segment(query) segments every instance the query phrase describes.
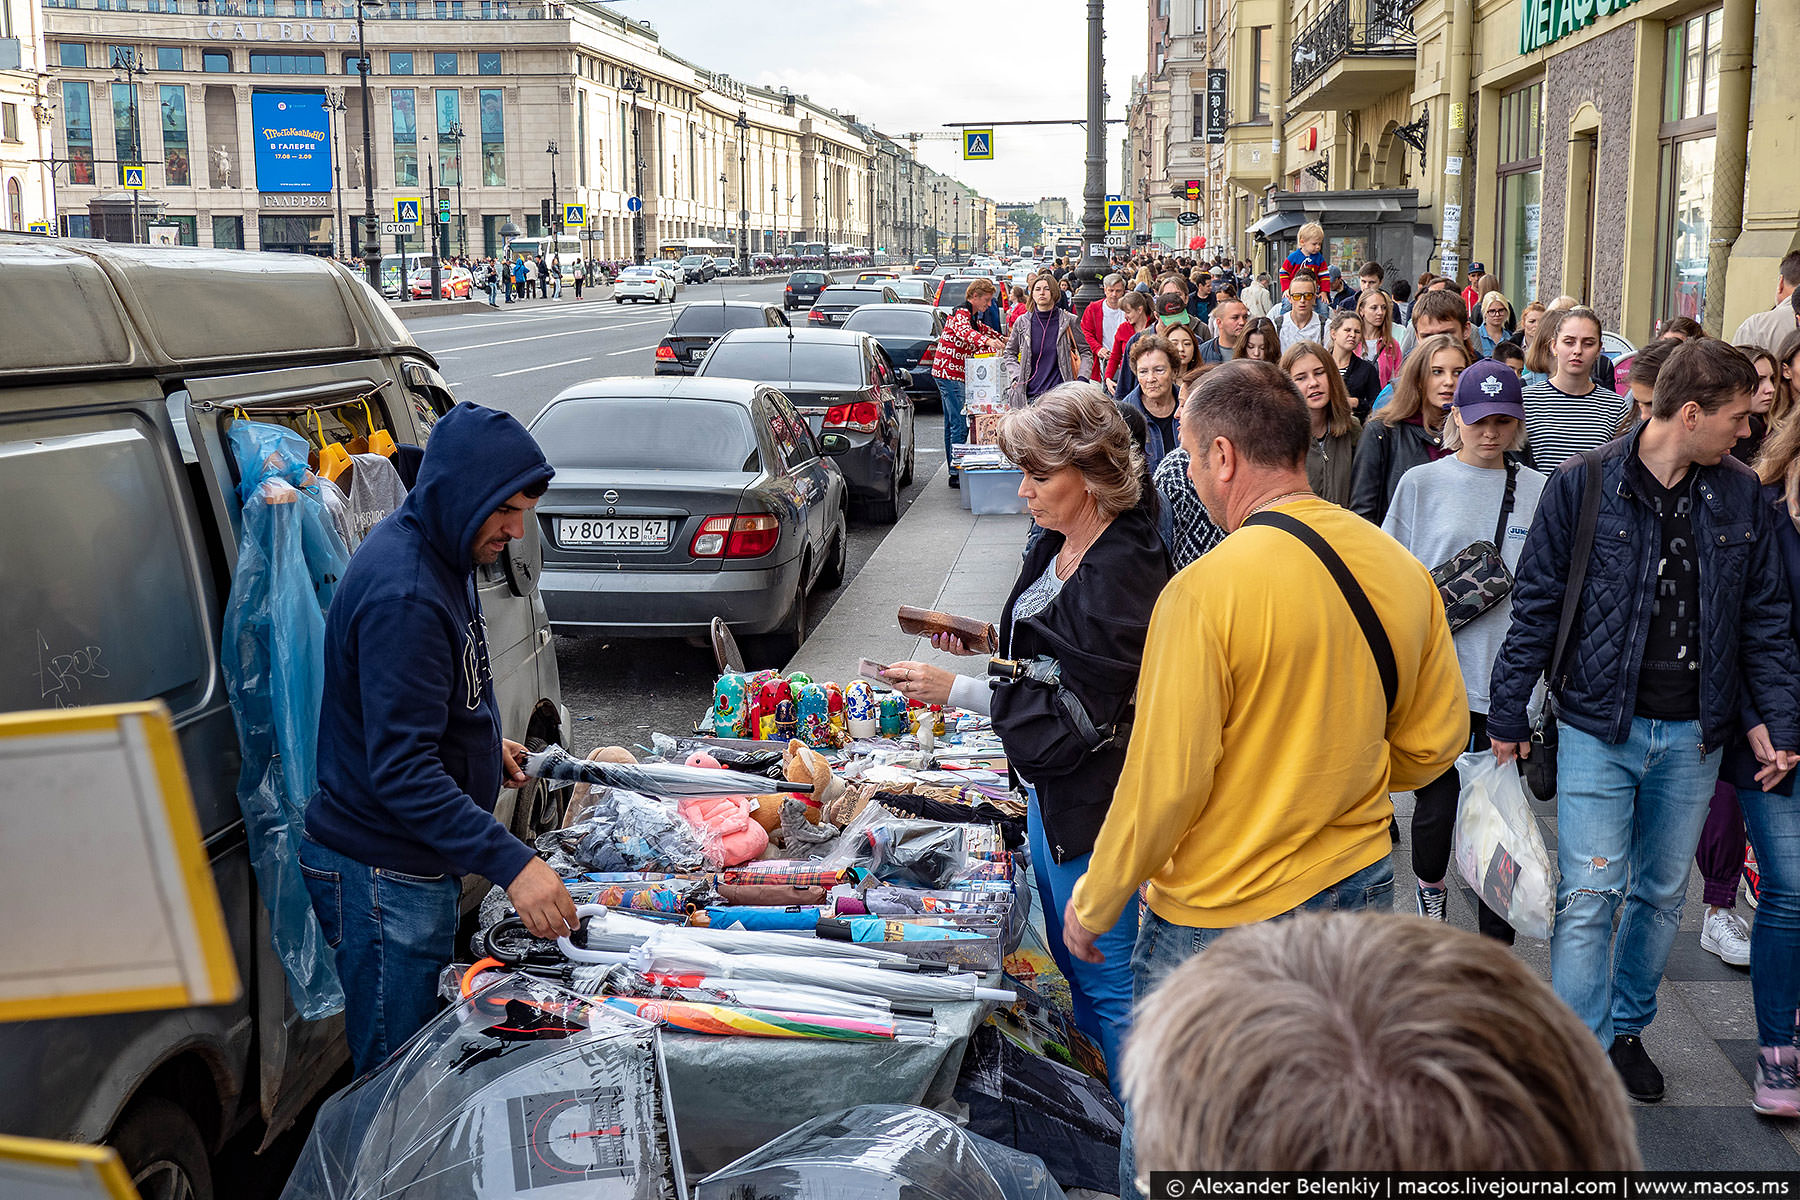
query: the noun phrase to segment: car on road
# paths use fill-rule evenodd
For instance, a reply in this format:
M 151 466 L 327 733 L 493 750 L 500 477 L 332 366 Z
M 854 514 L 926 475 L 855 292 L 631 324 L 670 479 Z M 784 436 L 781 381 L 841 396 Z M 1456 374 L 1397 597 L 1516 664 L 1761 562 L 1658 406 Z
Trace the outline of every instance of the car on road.
M 707 282 L 717 276 L 718 270 L 711 255 L 693 254 L 681 258 L 678 264 L 685 282 Z
M 840 325 L 852 310 L 867 304 L 898 304 L 898 295 L 889 286 L 877 284 L 855 285 L 842 284 L 827 287 L 817 296 L 807 314 L 807 321 L 811 327 L 830 327 Z
M 736 259 L 724 256 L 718 256 L 713 259 L 716 275 L 721 276 L 734 276 L 738 273 L 737 269 L 738 264 Z
M 791 274 L 784 288 L 783 297 L 783 309 L 788 310 L 809 306 L 823 289 L 835 283 L 835 278 L 830 273 L 813 270 L 800 270 Z
M 784 312 L 773 304 L 743 301 L 705 301 L 690 302 L 677 314 L 668 334 L 662 338 L 654 353 L 654 374 L 659 375 L 692 375 L 712 345 L 725 332 L 737 328 L 786 327 L 790 324 Z
M 930 304 L 947 319 L 951 311 L 966 299 L 968 288 L 976 277 L 960 274 L 937 281 L 937 289 L 932 293 Z
M 914 406 L 908 390 L 913 384 L 909 373 L 894 366 L 886 351 L 870 334 L 836 329 L 742 329 L 729 332 L 717 341 L 697 372 L 697 378 L 737 378 L 767 383 L 777 388 L 799 409 L 814 434 L 844 434 L 851 445 L 835 458 L 847 480 L 852 498 L 865 505 L 872 520 L 889 525 L 897 520 L 899 493 L 912 479 L 914 463 Z
M 867 269 L 858 272 L 856 280 L 857 284 L 889 284 L 900 277 L 900 271 L 892 269 Z
M 789 399 L 771 384 L 736 378 L 616 378 L 583 382 L 560 392 L 528 426 L 557 472 L 534 513 L 544 557 L 539 586 L 551 624 L 557 632 L 611 636 L 705 636 L 713 617 L 722 617 L 735 634 L 762 638 L 747 650 L 764 665 L 782 666 L 804 637 L 808 598 L 815 589 L 837 587 L 844 579 L 848 550 L 846 481 L 831 457 L 851 449 L 844 435 L 817 436 Z
M 907 276 L 892 281 L 888 285 L 902 304 L 908 304 L 930 306 L 937 290 L 937 281 L 925 276 Z
M 653 265 L 627 267 L 623 270 L 614 284 L 613 299 L 617 305 L 628 299 L 636 303 L 647 300 L 654 304 L 666 301 L 673 304 L 677 288 L 676 277 L 667 270 Z
M 880 344 L 894 366 L 910 373 L 911 383 L 907 390 L 915 397 L 915 403 L 925 399 L 935 403 L 939 400 L 936 385 L 931 373 L 931 361 L 946 318 L 935 310 L 916 304 L 873 304 L 860 307 L 852 312 L 843 325 L 844 330 L 869 333 Z
M 472 275 L 465 267 L 440 268 L 439 299 L 465 299 L 471 296 L 473 289 Z M 413 299 L 429 298 L 431 291 L 431 271 L 427 268 L 419 268 L 414 270 L 409 278 L 409 291 Z
M 915 274 L 929 275 L 937 268 L 937 258 L 928 256 L 919 258 L 912 267 Z

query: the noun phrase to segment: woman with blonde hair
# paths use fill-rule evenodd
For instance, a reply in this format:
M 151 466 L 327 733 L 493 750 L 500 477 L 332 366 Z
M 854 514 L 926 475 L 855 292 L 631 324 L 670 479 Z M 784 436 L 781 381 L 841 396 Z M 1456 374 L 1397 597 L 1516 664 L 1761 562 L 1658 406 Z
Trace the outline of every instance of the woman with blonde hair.
M 1364 337 L 1363 357 L 1376 366 L 1381 387 L 1386 387 L 1400 368 L 1404 355 L 1394 333 L 1394 303 L 1388 295 L 1377 288 L 1362 292 L 1356 304 L 1356 314 L 1362 318 Z
M 1384 520 L 1400 480 L 1407 470 L 1448 455 L 1440 440 L 1446 415 L 1455 395 L 1457 379 L 1473 360 L 1463 339 L 1453 334 L 1440 334 L 1423 339 L 1406 360 L 1396 378 L 1393 399 L 1375 413 L 1362 435 L 1354 465 L 1350 509 L 1379 524 Z
M 1303 340 L 1289 348 L 1278 365 L 1298 390 L 1309 412 L 1311 439 L 1307 459 L 1308 484 L 1319 497 L 1345 507 L 1350 501 L 1354 455 L 1363 427 L 1353 414 L 1350 397 L 1340 372 L 1329 351 L 1317 343 Z M 1340 313 L 1353 321 L 1355 314 Z
M 1144 464 L 1118 406 L 1096 385 L 1072 382 L 1049 390 L 1033 406 L 1008 413 L 1000 423 L 998 446 L 1025 474 L 1018 491 L 1044 535 L 1029 546 L 1013 590 L 1000 615 L 998 656 L 1018 663 L 1050 658 L 1058 669 L 1002 679 L 958 675 L 921 661 L 896 662 L 883 673 L 896 690 L 919 703 L 949 703 L 989 714 L 1010 764 L 1028 784 L 1027 832 L 1047 940 L 1072 989 L 1076 1023 L 1102 1047 L 1115 1090 L 1132 1001 L 1131 957 L 1136 935 L 1135 907 L 1099 941 L 1106 960 L 1098 965 L 1071 958 L 1062 939 L 1062 917 L 1075 883 L 1084 873 L 1125 760 L 1124 739 L 1112 736 L 1129 720 L 1152 609 L 1170 574 L 1168 559 L 1143 491 Z M 954 635 L 936 635 L 932 646 L 954 654 L 972 654 Z M 1093 750 L 1093 733 L 1108 740 Z
M 1556 371 L 1552 350 L 1559 330 L 1569 311 L 1564 308 L 1551 308 L 1544 310 L 1525 346 L 1525 372 L 1522 378 L 1527 385 L 1548 378 Z
M 1766 419 L 1771 430 L 1786 424 L 1800 406 L 1800 330 L 1787 335 L 1775 350 L 1774 398 L 1768 410 Z

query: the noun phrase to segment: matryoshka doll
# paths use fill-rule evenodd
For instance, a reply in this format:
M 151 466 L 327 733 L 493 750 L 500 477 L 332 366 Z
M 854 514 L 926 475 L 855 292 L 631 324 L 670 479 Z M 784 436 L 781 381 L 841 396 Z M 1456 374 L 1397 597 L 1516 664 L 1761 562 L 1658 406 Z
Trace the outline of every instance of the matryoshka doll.
M 814 682 L 811 676 L 805 672 L 796 671 L 787 676 L 788 681 L 797 696 L 800 688 Z
M 795 739 L 798 735 L 798 723 L 797 706 L 794 700 L 790 698 L 779 701 L 776 707 L 774 719 L 776 740 L 785 741 Z
M 855 680 L 846 687 L 844 693 L 846 729 L 851 739 L 865 739 L 877 736 L 879 716 L 873 686 L 865 680 Z
M 781 702 L 793 700 L 790 684 L 778 676 L 767 680 L 758 687 L 752 707 L 752 719 L 755 732 L 751 736 L 761 740 L 773 740 L 776 736 L 776 709 Z
M 910 730 L 909 711 L 906 698 L 897 693 L 889 692 L 881 695 L 879 703 L 879 731 L 881 736 L 893 738 L 902 737 Z
M 829 710 L 825 689 L 819 684 L 807 682 L 796 689 L 799 726 L 798 738 L 815 749 L 832 746 L 834 732 L 830 723 Z
M 835 683 L 829 682 L 823 685 L 825 693 L 830 723 L 838 737 L 836 744 L 841 745 L 847 736 L 845 713 L 845 698 L 843 688 Z
M 714 698 L 713 727 L 716 736 L 743 738 L 751 736 L 752 726 L 750 718 L 751 700 L 744 674 L 727 673 L 720 676 L 715 685 Z

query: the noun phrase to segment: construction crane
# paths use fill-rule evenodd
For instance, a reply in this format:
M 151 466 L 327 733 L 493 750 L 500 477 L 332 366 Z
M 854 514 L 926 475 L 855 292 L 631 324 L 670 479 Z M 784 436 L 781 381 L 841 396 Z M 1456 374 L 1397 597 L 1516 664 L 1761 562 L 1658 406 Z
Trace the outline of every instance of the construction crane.
M 916 158 L 919 141 L 941 141 L 956 142 L 961 140 L 961 133 L 952 131 L 916 131 L 900 135 L 902 139 L 908 142 L 910 150 Z

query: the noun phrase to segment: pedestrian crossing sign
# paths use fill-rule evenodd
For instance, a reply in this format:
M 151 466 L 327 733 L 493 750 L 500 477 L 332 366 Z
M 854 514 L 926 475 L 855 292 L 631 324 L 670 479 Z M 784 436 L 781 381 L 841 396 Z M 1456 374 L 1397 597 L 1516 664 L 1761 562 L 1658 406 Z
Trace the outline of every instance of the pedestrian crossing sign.
M 992 129 L 964 129 L 963 134 L 964 160 L 990 160 L 994 159 Z
M 564 209 L 564 227 L 581 227 L 585 225 L 585 204 L 565 204 Z
M 123 171 L 123 187 L 129 190 L 141 190 L 145 189 L 144 170 L 143 166 L 124 166 Z
M 395 211 L 395 219 L 397 223 L 418 225 L 420 221 L 421 199 L 417 197 L 397 198 L 394 203 Z
M 48 222 L 39 221 L 29 223 L 28 228 L 29 232 L 36 234 L 48 235 L 50 231 L 50 227 Z
M 1130 232 L 1134 227 L 1134 203 L 1127 201 L 1117 201 L 1106 204 L 1107 232 Z

